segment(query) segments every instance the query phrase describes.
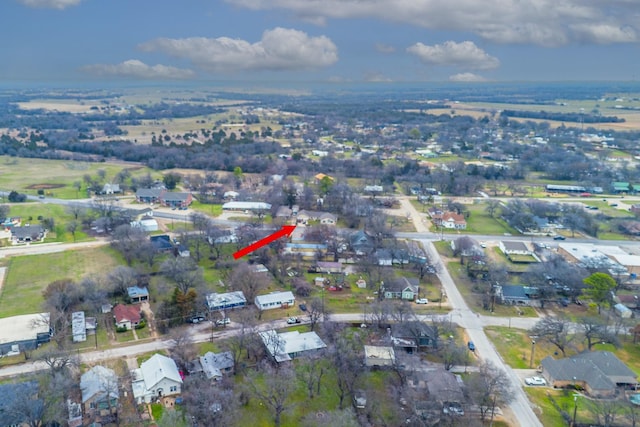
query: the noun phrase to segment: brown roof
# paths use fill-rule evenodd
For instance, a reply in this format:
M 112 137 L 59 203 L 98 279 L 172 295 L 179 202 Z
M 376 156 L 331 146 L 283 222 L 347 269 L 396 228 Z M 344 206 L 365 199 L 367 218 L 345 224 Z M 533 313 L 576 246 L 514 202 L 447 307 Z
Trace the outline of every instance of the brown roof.
M 141 320 L 140 307 L 139 305 L 129 305 L 117 304 L 113 309 L 114 316 L 117 323 L 121 323 L 123 321 L 129 321 L 134 324 L 139 322 Z

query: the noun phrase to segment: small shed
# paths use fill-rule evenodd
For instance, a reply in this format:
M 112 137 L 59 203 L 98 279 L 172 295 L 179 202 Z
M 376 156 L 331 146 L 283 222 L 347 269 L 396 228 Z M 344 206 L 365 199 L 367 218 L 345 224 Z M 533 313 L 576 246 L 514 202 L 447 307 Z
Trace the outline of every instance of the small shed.
M 623 304 L 619 303 L 614 305 L 614 308 L 616 312 L 616 314 L 623 318 L 628 318 L 632 317 L 633 311 Z

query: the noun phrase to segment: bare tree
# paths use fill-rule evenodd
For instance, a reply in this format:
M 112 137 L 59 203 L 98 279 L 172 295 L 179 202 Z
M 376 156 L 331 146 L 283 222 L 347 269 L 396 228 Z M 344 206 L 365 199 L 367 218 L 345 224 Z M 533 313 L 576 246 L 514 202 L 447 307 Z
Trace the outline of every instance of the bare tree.
M 127 288 L 138 285 L 139 275 L 138 271 L 130 267 L 120 265 L 107 274 L 106 279 L 108 292 L 115 296 L 122 296 L 127 295 Z
M 190 288 L 199 289 L 204 283 L 203 269 L 196 264 L 191 258 L 179 257 L 170 257 L 162 263 L 160 267 L 161 272 L 168 278 L 175 281 L 178 288 L 181 292 L 186 293 Z
M 621 346 L 619 340 L 616 334 L 610 331 L 607 324 L 599 317 L 586 316 L 579 319 L 578 322 L 578 326 L 587 342 L 587 350 L 591 351 L 593 346 L 594 345 L 600 342 L 605 342 L 613 344 L 617 347 Z
M 307 305 L 307 313 L 309 317 L 310 321 L 310 330 L 313 331 L 317 323 L 321 321 L 326 321 L 329 314 L 328 306 L 324 302 L 324 296 L 321 298 L 312 298 Z
M 133 227 L 128 224 L 123 224 L 116 227 L 112 236 L 111 245 L 122 254 L 123 257 L 128 266 L 131 266 L 134 260 L 142 257 L 142 250 L 145 250 L 149 247 L 144 244 L 149 240 L 146 234 L 140 227 Z
M 623 408 L 622 404 L 619 400 L 585 399 L 587 408 L 592 415 L 596 418 L 598 425 L 606 427 L 613 426 L 616 418 L 622 412 Z
M 277 369 L 272 366 L 268 362 L 264 362 L 259 366 L 259 370 L 250 372 L 247 376 L 248 380 L 247 383 L 251 395 L 263 402 L 272 413 L 275 427 L 280 427 L 282 419 L 282 415 L 294 405 L 291 399 L 296 387 L 295 373 L 289 365 L 282 366 Z M 262 381 L 257 377 L 262 373 Z
M 391 316 L 392 308 L 393 308 L 391 302 L 387 300 L 377 301 L 369 305 L 369 307 L 367 310 L 367 317 L 366 321 L 374 325 L 379 328 L 387 327 Z
M 404 300 L 399 303 L 393 304 L 390 315 L 391 319 L 397 323 L 402 323 L 411 320 L 416 316 L 411 305 L 408 301 Z
M 69 369 L 79 366 L 79 361 L 78 356 L 69 351 L 53 349 L 49 347 L 39 352 L 36 356 L 36 360 L 42 361 L 49 369 L 51 376 L 54 376 L 58 374 L 68 374 Z
M 361 353 L 363 346 L 360 335 L 356 332 L 349 336 L 345 334 L 338 335 L 334 345 L 331 351 L 331 357 L 333 364 L 337 370 L 335 391 L 339 400 L 339 408 L 344 410 L 344 401 L 347 396 L 353 396 L 357 382 L 364 370 L 363 357 Z
M 468 384 L 469 393 L 475 404 L 479 407 L 481 419 L 483 422 L 490 412 L 491 420 L 493 419 L 496 406 L 510 403 L 514 397 L 511 382 L 506 373 L 492 363 L 487 361 L 480 364 L 478 372 L 473 374 L 469 379 Z
M 257 319 L 254 312 L 248 309 L 244 309 L 239 312 L 235 323 L 240 326 L 236 329 L 236 333 L 224 342 L 223 347 L 232 354 L 234 366 L 234 372 L 236 375 L 240 373 L 241 360 L 244 358 L 248 359 L 252 348 L 260 344 L 256 329 L 257 323 Z
M 170 341 L 169 352 L 171 358 L 175 360 L 178 367 L 184 371 L 186 371 L 189 363 L 197 357 L 197 349 L 193 338 L 188 328 L 181 327 L 183 328 L 177 328 L 172 330 L 169 337 Z
M 445 370 L 450 370 L 454 366 L 468 363 L 469 352 L 466 346 L 462 345 L 456 345 L 453 340 L 449 340 L 446 344 L 442 346 L 441 350 L 441 354 Z
M 570 320 L 562 316 L 550 317 L 552 316 L 547 316 L 536 323 L 530 331 L 531 335 L 539 336 L 539 339 L 547 341 L 556 347 L 562 352 L 563 356 L 566 356 L 566 349 L 576 336 L 570 333 Z
M 297 376 L 305 385 L 310 399 L 314 398 L 315 393 L 320 394 L 322 376 L 328 371 L 324 352 L 318 352 L 306 358 L 303 362 L 298 365 L 296 372 Z
M 243 292 L 248 302 L 252 302 L 261 290 L 265 289 L 269 285 L 269 280 L 267 276 L 257 272 L 247 263 L 239 263 L 233 270 L 229 279 L 229 284 L 231 289 L 241 291 Z
M 234 382 L 224 378 L 214 383 L 202 376 L 196 376 L 192 375 L 185 378 L 182 390 L 183 399 L 187 414 L 195 424 L 203 426 L 220 427 L 224 427 L 233 424 L 233 421 L 237 421 L 237 412 L 239 404 L 237 396 L 234 390 L 235 387 Z

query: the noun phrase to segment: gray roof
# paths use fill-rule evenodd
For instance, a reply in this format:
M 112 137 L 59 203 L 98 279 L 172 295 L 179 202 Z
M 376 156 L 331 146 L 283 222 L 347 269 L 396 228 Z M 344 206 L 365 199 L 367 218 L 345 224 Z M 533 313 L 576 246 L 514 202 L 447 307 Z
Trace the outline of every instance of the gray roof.
M 462 388 L 454 374 L 443 369 L 437 369 L 435 370 L 425 372 L 426 385 L 430 396 L 434 399 L 441 402 L 462 402 L 464 399 Z
M 167 201 L 186 201 L 190 195 L 190 193 L 178 192 L 167 192 L 162 195 L 162 199 L 166 202 Z
M 415 278 L 410 278 L 403 277 L 399 278 L 396 278 L 389 282 L 384 282 L 384 291 L 397 292 L 402 292 L 408 289 L 415 293 L 417 293 L 419 289 L 419 280 Z
M 613 353 L 606 351 L 595 351 L 593 352 L 586 352 L 567 358 L 556 360 L 549 356 L 542 360 L 542 365 L 552 378 L 550 380 L 565 381 L 579 381 L 587 383 L 592 390 L 611 390 L 615 388 L 616 383 L 633 384 L 637 383 L 635 373 L 617 358 Z
M 506 251 L 529 251 L 529 250 L 524 242 L 516 241 L 503 241 L 501 242 Z
M 38 224 L 33 225 L 28 225 L 16 227 L 13 227 L 11 230 L 12 235 L 17 238 L 36 238 L 39 234 L 44 232 L 44 228 Z
M 309 332 L 301 333 L 297 331 L 286 332 L 278 334 L 274 329 L 262 332 L 258 332 L 261 338 L 270 355 L 278 362 L 291 360 L 291 357 L 303 352 L 317 350 L 327 346 L 315 332 Z
M 208 379 L 222 376 L 222 370 L 232 369 L 234 365 L 234 361 L 232 353 L 228 351 L 229 352 L 217 353 L 208 352 L 199 358 L 203 371 Z
M 115 372 L 108 368 L 99 365 L 92 368 L 81 376 L 80 382 L 80 386 L 82 393 L 82 403 L 84 403 L 98 394 L 97 398 L 99 401 L 106 398 L 107 391 L 112 399 L 118 399 L 118 378 Z
M 34 314 L 28 314 L 9 317 L 0 319 L 0 344 L 5 344 L 29 340 L 36 340 L 39 334 L 49 333 L 50 328 L 49 323 L 50 317 L 50 313 L 38 313 Z
M 528 299 L 528 295 L 527 295 L 525 287 L 521 285 L 501 285 L 501 290 L 503 298 L 513 298 Z
M 136 192 L 136 197 L 155 198 L 159 198 L 159 197 L 162 193 L 164 190 L 163 189 L 153 188 L 144 188 L 142 189 L 138 189 Z

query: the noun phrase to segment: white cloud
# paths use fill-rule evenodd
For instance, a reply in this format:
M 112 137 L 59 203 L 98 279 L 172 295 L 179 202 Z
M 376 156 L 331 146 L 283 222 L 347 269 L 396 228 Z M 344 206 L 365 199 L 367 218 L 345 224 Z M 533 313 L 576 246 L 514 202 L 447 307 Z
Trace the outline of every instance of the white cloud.
M 572 30 L 578 35 L 582 37 L 583 41 L 589 43 L 603 44 L 620 43 L 626 43 L 633 42 L 638 40 L 637 32 L 632 27 L 619 27 L 607 24 L 589 25 L 580 24 L 572 26 Z
M 83 71 L 98 75 L 115 76 L 142 79 L 186 79 L 194 77 L 195 73 L 191 70 L 162 65 L 160 64 L 152 66 L 146 64 L 141 61 L 135 59 L 131 59 L 118 64 L 94 64 L 83 67 Z
M 459 43 L 452 41 L 447 41 L 443 43 L 431 46 L 421 43 L 417 43 L 407 48 L 407 51 L 419 57 L 422 62 L 433 65 L 442 66 L 453 66 L 477 69 L 492 69 L 499 66 L 499 60 L 479 48 L 472 41 L 466 41 Z
M 483 77 L 479 75 L 472 73 L 467 72 L 465 73 L 460 73 L 449 76 L 449 80 L 453 82 L 483 82 L 487 80 Z
M 640 30 L 636 0 L 416 0 L 225 0 L 238 6 L 254 10 L 280 9 L 289 11 L 302 20 L 323 24 L 327 19 L 372 18 L 437 30 L 471 32 L 496 43 L 531 43 L 546 46 L 557 46 L 572 42 L 611 43 L 637 41 Z M 610 28 L 606 31 L 592 30 L 590 38 L 585 37 L 584 29 L 593 26 L 597 27 L 605 21 Z M 621 29 L 619 34 L 611 34 L 614 28 Z
M 333 65 L 338 59 L 337 48 L 333 42 L 325 36 L 311 37 L 304 32 L 292 29 L 276 28 L 264 32 L 260 41 L 253 43 L 243 40 L 224 37 L 216 38 L 208 38 L 198 37 L 179 39 L 160 38 L 144 43 L 139 46 L 143 51 L 159 51 L 175 57 L 188 59 L 195 65 L 209 71 L 216 72 L 229 72 L 251 70 L 267 70 L 276 71 L 314 69 Z
M 18 0 L 27 7 L 42 8 L 65 9 L 65 8 L 78 5 L 82 0 Z

